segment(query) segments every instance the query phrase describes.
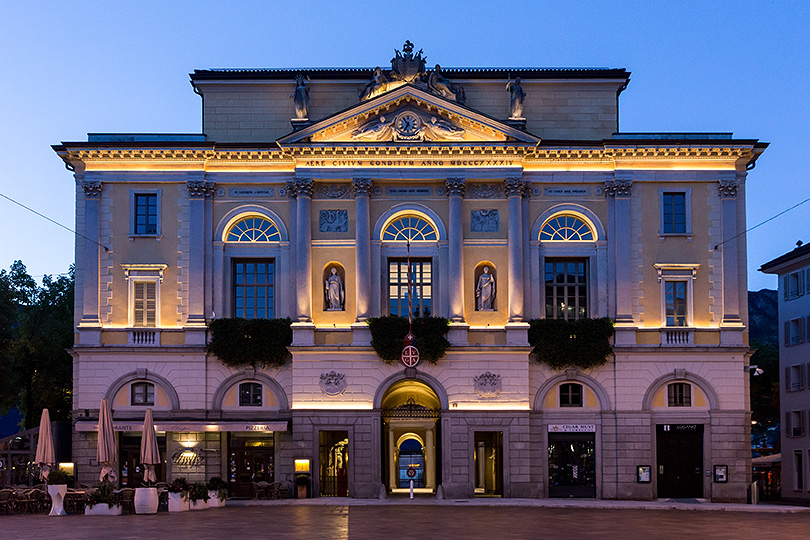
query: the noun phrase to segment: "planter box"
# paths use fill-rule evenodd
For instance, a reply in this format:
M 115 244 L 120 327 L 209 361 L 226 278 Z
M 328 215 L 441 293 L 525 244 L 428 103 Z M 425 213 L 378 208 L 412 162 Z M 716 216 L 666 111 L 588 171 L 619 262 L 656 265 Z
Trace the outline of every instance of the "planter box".
M 168 500 L 168 508 L 169 512 L 180 512 L 189 510 L 189 501 L 183 499 L 180 493 L 169 493 Z
M 66 515 L 66 511 L 64 509 L 64 497 L 67 491 L 67 484 L 57 484 L 55 485 L 48 485 L 47 490 L 51 498 L 52 506 L 49 516 L 62 516 Z
M 225 499 L 219 499 L 217 495 L 217 491 L 212 490 L 208 492 L 209 496 L 208 504 L 209 508 L 221 507 L 225 507 Z
M 209 506 L 208 501 L 202 500 L 193 500 L 195 501 L 190 501 L 190 509 L 193 510 L 203 510 L 208 508 Z
M 91 506 L 85 506 L 85 515 L 90 516 L 120 516 L 122 512 L 122 509 L 120 505 L 115 505 L 111 507 L 106 503 L 102 503 Z
M 135 514 L 157 514 L 159 503 L 158 493 L 156 488 L 136 488 L 134 499 Z

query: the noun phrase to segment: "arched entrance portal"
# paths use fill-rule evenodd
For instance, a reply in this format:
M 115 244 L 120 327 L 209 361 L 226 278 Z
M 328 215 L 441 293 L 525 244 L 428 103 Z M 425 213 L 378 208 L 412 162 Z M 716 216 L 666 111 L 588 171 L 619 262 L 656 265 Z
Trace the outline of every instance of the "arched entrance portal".
M 410 478 L 407 473 L 410 468 L 414 471 L 414 487 L 423 489 L 427 492 L 434 492 L 437 484 L 438 470 L 437 432 L 441 406 L 440 399 L 431 387 L 418 380 L 406 379 L 394 383 L 385 393 L 381 403 L 383 426 L 383 446 L 385 453 L 385 473 L 384 482 L 391 492 L 408 488 Z

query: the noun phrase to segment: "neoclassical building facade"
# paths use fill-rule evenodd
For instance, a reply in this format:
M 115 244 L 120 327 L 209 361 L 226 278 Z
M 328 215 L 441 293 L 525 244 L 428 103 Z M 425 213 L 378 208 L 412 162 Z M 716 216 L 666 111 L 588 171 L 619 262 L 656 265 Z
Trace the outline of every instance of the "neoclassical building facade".
M 699 498 L 743 502 L 750 479 L 746 266 L 744 181 L 766 144 L 715 133 L 619 133 L 618 96 L 630 80 L 624 69 L 431 69 L 408 42 L 385 69 L 197 70 L 190 77 L 203 106 L 203 134 L 90 134 L 86 142 L 65 142 L 54 147 L 76 180 L 76 340 L 74 348 L 74 457 L 80 480 L 93 479 L 99 402 L 110 399 L 118 435 L 122 483 L 138 482 L 137 448 L 144 411 L 152 407 L 166 463 L 161 477 L 226 477 L 234 496 L 251 496 L 255 480 L 288 481 L 309 462 L 312 496 L 382 497 L 414 484 L 422 492 L 442 497 L 593 497 L 611 499 Z M 547 318 L 580 319 L 608 317 L 615 323 L 612 354 L 600 368 L 552 370 L 529 354 L 528 320 Z M 291 359 L 280 367 L 228 366 L 208 351 L 210 321 L 231 318 L 292 318 Z M 434 364 L 423 361 L 414 368 L 382 362 L 370 345 L 369 318 L 409 313 L 449 318 L 449 350 Z

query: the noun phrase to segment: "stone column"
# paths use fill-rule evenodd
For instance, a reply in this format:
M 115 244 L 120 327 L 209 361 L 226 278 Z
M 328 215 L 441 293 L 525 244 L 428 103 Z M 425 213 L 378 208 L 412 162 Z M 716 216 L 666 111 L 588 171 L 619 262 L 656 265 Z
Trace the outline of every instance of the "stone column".
M 289 210 L 290 214 L 289 221 L 290 259 L 288 266 L 290 273 L 283 278 L 295 283 L 295 279 L 292 274 L 297 273 L 296 256 L 298 235 L 297 226 L 297 197 L 294 180 L 288 180 L 286 183 L 286 193 L 289 199 Z M 286 313 L 278 315 L 283 318 L 288 315 L 294 320 L 297 316 L 297 295 L 295 291 L 289 297 L 291 301 L 286 304 Z
M 214 190 L 214 184 L 203 180 L 189 180 L 187 184 L 189 199 L 189 229 L 190 233 L 189 244 L 189 272 L 188 276 L 189 298 L 188 312 L 186 326 L 192 326 L 205 327 L 204 305 L 205 291 L 205 247 L 206 243 L 205 230 L 205 199 L 213 196 Z
M 535 314 L 534 304 L 537 300 L 532 293 L 532 283 L 533 279 L 538 279 L 538 276 L 533 276 L 531 272 L 530 243 L 531 239 L 530 236 L 531 232 L 529 220 L 529 202 L 532 192 L 532 184 L 530 180 L 525 180 L 521 203 L 521 220 L 523 271 L 524 286 L 523 289 L 524 319 L 531 319 Z
M 478 476 L 478 480 L 475 486 L 477 488 L 486 489 L 486 461 L 485 448 L 482 444 L 476 447 L 477 468 Z
M 722 235 L 723 243 L 720 247 L 722 258 L 723 294 L 723 312 L 722 325 L 742 325 L 740 314 L 740 301 L 738 251 L 737 226 L 737 195 L 739 183 L 735 180 L 720 180 L 718 188 L 722 204 Z
M 296 314 L 299 322 L 311 322 L 312 285 L 311 252 L 311 241 L 312 237 L 311 224 L 311 201 L 313 193 L 313 180 L 309 178 L 295 178 L 295 189 L 297 198 L 296 251 L 296 269 L 297 307 Z
M 355 195 L 356 238 L 355 242 L 356 264 L 356 278 L 355 282 L 356 300 L 356 322 L 365 322 L 371 315 L 371 300 L 370 296 L 371 290 L 371 246 L 370 213 L 369 206 L 372 187 L 372 180 L 368 178 L 354 178 L 352 184 Z
M 84 254 L 83 261 L 76 261 L 83 267 L 82 294 L 83 302 L 81 319 L 78 327 L 101 327 L 99 312 L 100 252 L 101 247 L 99 243 L 100 211 L 100 200 L 103 188 L 100 181 L 87 181 L 81 180 L 81 186 L 84 192 L 85 219 L 82 225 L 83 237 L 83 250 Z
M 388 430 L 389 463 L 389 485 L 392 490 L 398 487 L 397 476 L 396 451 L 394 436 L 394 431 L 391 425 L 389 423 Z
M 519 178 L 509 178 L 504 181 L 508 204 L 508 243 L 507 247 L 508 269 L 509 322 L 522 322 L 524 317 L 523 294 L 524 287 L 523 278 L 523 249 L 521 200 L 525 182 Z
M 609 198 L 609 222 L 610 232 L 613 236 L 612 243 L 614 251 L 613 255 L 615 267 L 615 296 L 616 316 L 615 321 L 617 325 L 634 325 L 633 314 L 631 280 L 631 265 L 630 200 L 633 181 L 629 178 L 620 178 L 617 173 L 616 179 L 605 182 L 605 193 Z
M 435 464 L 435 455 L 434 428 L 426 429 L 425 444 L 425 472 L 426 488 L 433 488 L 436 486 L 435 471 L 436 471 Z
M 464 322 L 464 278 L 463 255 L 463 200 L 466 184 L 465 178 L 447 178 L 446 183 L 447 194 L 449 199 L 448 261 L 449 291 L 449 317 L 452 322 Z

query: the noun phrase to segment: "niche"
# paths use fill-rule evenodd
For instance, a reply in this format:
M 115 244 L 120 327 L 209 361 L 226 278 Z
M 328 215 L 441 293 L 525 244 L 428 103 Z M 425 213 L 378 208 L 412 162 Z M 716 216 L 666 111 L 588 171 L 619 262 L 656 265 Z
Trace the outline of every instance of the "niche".
M 497 311 L 497 273 L 495 265 L 489 261 L 482 261 L 476 265 L 474 273 L 474 280 L 475 288 L 474 292 L 475 302 L 475 310 L 484 312 L 489 311 Z
M 345 311 L 345 301 L 346 297 L 345 286 L 346 281 L 345 276 L 345 269 L 340 263 L 332 261 L 325 266 L 323 272 L 322 287 L 323 295 L 323 311 Z

